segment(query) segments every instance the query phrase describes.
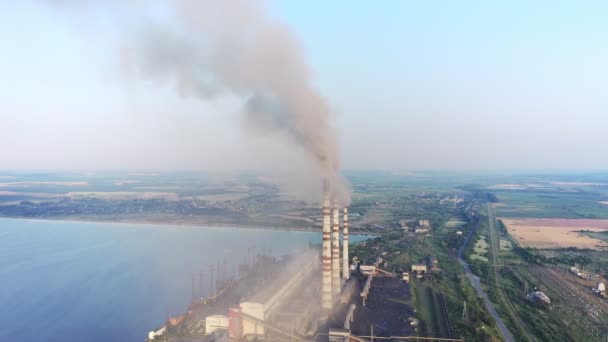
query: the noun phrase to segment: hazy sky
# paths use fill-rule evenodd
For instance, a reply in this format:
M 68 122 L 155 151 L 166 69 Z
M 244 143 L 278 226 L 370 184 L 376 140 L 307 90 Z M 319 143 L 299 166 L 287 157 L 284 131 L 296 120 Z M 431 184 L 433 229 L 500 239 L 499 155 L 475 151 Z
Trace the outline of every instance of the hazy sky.
M 332 105 L 344 168 L 407 169 L 440 168 L 608 168 L 608 158 L 605 152 L 608 122 L 608 2 L 604 1 L 293 1 L 268 1 L 268 10 L 293 29 L 303 47 L 317 84 Z M 295 168 L 304 164 L 296 147 L 259 135 L 250 135 L 230 105 L 220 100 L 204 103 L 194 99 L 181 99 L 165 88 L 123 80 L 117 50 L 120 33 L 103 15 L 70 15 L 34 1 L 4 1 L 0 1 L 0 169 L 52 168 L 145 168 L 253 169 L 269 163 Z

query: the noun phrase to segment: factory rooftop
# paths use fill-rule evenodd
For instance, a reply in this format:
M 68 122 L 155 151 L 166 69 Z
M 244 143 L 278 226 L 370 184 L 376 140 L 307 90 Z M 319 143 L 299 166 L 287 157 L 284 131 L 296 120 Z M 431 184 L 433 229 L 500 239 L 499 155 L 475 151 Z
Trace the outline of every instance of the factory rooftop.
M 286 284 L 294 280 L 294 277 L 303 269 L 310 266 L 314 263 L 318 263 L 318 257 L 316 253 L 312 252 L 308 252 L 288 262 L 285 268 L 276 269 L 270 274 L 267 280 L 270 283 L 245 301 L 263 304 L 269 303 L 273 298 L 275 296 L 279 294 L 281 289 L 285 288 Z

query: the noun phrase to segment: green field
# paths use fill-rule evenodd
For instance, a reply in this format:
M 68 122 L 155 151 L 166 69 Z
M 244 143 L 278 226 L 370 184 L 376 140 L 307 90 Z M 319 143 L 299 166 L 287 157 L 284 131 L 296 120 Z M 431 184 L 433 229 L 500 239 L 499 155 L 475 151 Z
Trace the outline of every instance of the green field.
M 603 241 L 608 242 L 608 232 L 582 232 L 582 234 L 586 235 L 593 238 L 598 239 Z
M 496 208 L 498 217 L 507 217 L 530 218 L 536 217 L 549 218 L 577 218 L 604 219 L 608 218 L 608 207 L 598 202 L 605 196 L 595 193 L 575 192 L 571 193 L 555 192 L 504 191 L 493 191 L 499 202 Z
M 450 219 L 443 225 L 447 228 L 455 228 L 464 226 L 467 222 L 462 220 L 456 219 Z

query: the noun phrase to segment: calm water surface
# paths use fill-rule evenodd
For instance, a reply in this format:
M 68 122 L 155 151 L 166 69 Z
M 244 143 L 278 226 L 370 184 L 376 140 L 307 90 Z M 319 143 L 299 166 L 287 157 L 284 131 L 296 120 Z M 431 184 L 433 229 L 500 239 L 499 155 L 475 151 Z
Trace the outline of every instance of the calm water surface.
M 231 228 L 176 227 L 160 225 L 122 224 L 0 219 L 0 341 L 144 341 L 148 331 L 161 325 L 168 314 L 177 314 L 183 312 L 191 297 L 191 275 L 202 270 L 208 272 L 209 264 L 221 261 L 226 257 L 229 262 L 228 270 L 233 273 L 237 264 L 245 260 L 249 246 L 255 244 L 258 252 L 264 248 L 271 249 L 272 255 L 280 255 L 308 247 L 309 242 L 320 243 L 320 233 Z M 353 236 L 354 241 L 365 239 Z

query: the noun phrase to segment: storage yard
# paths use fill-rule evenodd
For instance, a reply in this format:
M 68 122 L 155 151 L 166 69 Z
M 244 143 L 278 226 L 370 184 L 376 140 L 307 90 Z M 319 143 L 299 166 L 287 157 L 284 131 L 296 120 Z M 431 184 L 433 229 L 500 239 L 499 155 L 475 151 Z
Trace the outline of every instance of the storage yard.
M 369 336 L 373 334 L 377 336 L 388 336 L 392 335 L 403 336 L 410 336 L 416 333 L 414 327 L 410 325 L 408 319 L 415 317 L 415 314 L 412 309 L 407 303 L 410 301 L 411 297 L 408 284 L 404 283 L 400 278 L 379 277 L 375 279 L 364 307 L 360 297 L 356 301 L 359 309 L 352 325 L 352 332 L 357 335 L 362 336 Z M 373 325 L 374 332 L 370 331 Z

